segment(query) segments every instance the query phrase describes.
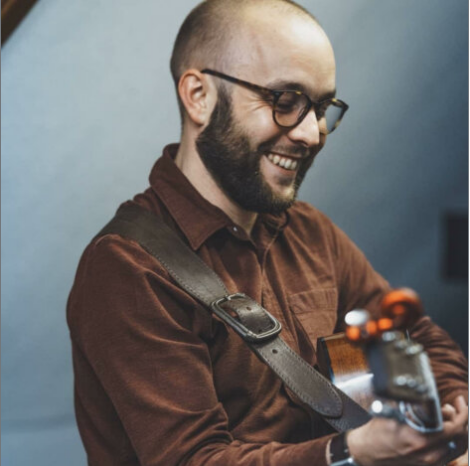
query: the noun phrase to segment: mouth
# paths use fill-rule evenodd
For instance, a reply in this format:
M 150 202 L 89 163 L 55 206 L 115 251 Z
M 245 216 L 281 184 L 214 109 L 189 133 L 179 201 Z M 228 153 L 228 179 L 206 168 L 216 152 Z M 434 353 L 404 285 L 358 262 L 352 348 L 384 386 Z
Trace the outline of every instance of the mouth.
M 266 156 L 271 163 L 288 171 L 294 171 L 297 169 L 299 162 L 297 159 L 279 154 L 270 153 L 266 155 Z

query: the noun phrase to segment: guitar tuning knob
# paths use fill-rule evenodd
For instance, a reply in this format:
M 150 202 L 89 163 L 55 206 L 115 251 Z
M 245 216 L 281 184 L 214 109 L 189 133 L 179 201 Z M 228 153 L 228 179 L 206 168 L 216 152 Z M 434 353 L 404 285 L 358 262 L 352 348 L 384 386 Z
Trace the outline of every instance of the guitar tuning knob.
M 371 319 L 370 313 L 365 310 L 354 310 L 347 313 L 345 317 L 346 329 L 346 336 L 351 342 L 358 343 L 364 342 L 374 338 L 377 334 L 377 323 Z
M 400 387 L 406 387 L 412 389 L 416 389 L 422 385 L 419 380 L 407 374 L 403 375 L 400 375 L 395 378 L 393 382 L 395 386 Z
M 345 321 L 346 325 L 356 327 L 362 327 L 366 325 L 368 321 L 370 321 L 371 317 L 369 312 L 365 310 L 360 309 L 356 309 L 351 311 L 347 313 L 345 317 Z
M 394 347 L 398 350 L 404 351 L 409 347 L 409 343 L 408 341 L 403 339 L 400 339 L 395 342 Z
M 423 346 L 420 344 L 412 344 L 405 350 L 405 354 L 408 356 L 414 356 L 421 353 L 423 350 Z
M 393 327 L 403 329 L 412 325 L 423 313 L 422 304 L 416 292 L 408 288 L 400 288 L 392 291 L 386 294 L 381 303 L 382 319 L 387 319 L 392 321 Z
M 415 390 L 417 390 L 415 391 L 421 394 L 424 394 L 428 392 L 428 386 L 427 388 L 426 384 L 422 383 L 417 386 Z

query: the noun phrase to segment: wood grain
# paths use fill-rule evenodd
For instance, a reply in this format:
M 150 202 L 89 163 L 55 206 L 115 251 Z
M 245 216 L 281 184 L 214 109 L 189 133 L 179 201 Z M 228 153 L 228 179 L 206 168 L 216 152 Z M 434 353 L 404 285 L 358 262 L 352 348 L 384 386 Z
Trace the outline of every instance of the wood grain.
M 348 341 L 343 333 L 318 339 L 317 350 L 317 358 L 320 371 L 333 383 L 364 408 L 368 410 L 371 404 L 376 398 L 373 393 L 372 378 L 365 356 L 361 348 L 354 346 Z

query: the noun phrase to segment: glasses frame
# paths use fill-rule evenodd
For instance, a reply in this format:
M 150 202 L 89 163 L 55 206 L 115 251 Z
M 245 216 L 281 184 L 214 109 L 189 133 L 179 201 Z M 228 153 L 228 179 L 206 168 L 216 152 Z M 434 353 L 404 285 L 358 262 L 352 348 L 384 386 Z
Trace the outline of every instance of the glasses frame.
M 349 107 L 344 101 L 334 98 L 329 98 L 315 103 L 308 95 L 300 91 L 289 89 L 278 90 L 268 88 L 239 79 L 211 69 L 203 69 L 200 73 L 208 74 L 228 81 L 232 83 L 237 84 L 249 89 L 271 97 L 272 97 L 272 116 L 275 123 L 282 128 L 291 129 L 299 125 L 307 115 L 312 107 L 317 115 L 319 113 L 318 109 L 327 102 L 328 102 L 341 109 L 341 113 L 332 130 L 324 132 L 323 134 L 331 134 L 339 125 Z M 295 124 L 291 125 L 283 125 L 278 122 L 276 116 L 276 105 L 282 95 L 287 92 L 291 92 L 305 97 L 307 101 L 307 104 L 300 114 Z

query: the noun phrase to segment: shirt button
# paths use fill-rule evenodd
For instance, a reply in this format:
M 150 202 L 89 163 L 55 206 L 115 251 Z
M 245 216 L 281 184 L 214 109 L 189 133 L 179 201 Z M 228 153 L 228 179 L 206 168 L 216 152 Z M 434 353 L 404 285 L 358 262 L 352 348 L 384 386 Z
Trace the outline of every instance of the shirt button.
M 233 230 L 236 234 L 238 232 L 238 228 L 235 226 L 234 225 Z

